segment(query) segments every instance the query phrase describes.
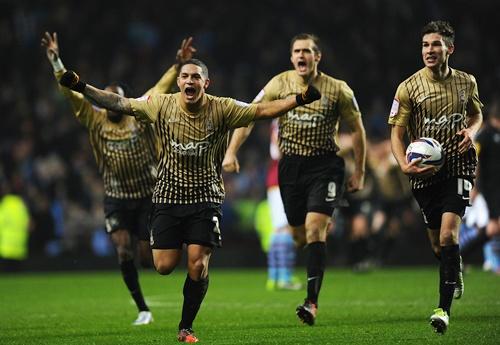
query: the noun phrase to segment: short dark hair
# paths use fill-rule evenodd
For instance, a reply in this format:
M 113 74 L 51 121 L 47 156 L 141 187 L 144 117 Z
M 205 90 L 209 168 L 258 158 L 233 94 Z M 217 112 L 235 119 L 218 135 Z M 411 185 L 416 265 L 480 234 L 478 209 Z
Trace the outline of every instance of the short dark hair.
M 295 36 L 291 39 L 290 46 L 290 52 L 291 50 L 292 52 L 294 43 L 298 40 L 306 40 L 311 39 L 314 43 L 314 50 L 317 54 L 321 53 L 319 46 L 320 41 L 318 37 L 316 35 L 308 33 L 300 33 Z
M 189 64 L 193 64 L 200 67 L 202 69 L 202 73 L 205 78 L 208 79 L 209 77 L 208 68 L 205 63 L 198 59 L 193 59 L 190 59 L 184 62 L 180 65 L 179 70 L 185 65 Z
M 454 44 L 455 32 L 453 28 L 450 23 L 446 21 L 442 21 L 438 20 L 439 21 L 432 21 L 423 27 L 422 32 L 422 37 L 427 34 L 436 33 L 440 34 L 448 47 Z

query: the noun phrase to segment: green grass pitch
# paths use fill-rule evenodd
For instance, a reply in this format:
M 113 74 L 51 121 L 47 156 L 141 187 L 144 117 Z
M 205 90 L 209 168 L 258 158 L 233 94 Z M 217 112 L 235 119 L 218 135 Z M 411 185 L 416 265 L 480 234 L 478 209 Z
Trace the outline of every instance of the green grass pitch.
M 292 292 L 286 291 L 268 292 L 264 289 L 266 274 L 264 270 L 212 270 L 210 276 L 210 289 L 193 326 L 202 344 L 371 344 L 500 344 L 500 277 L 475 270 L 465 276 L 465 293 L 462 299 L 454 302 L 450 327 L 444 336 L 434 334 L 427 321 L 438 299 L 437 268 L 415 268 L 385 269 L 364 274 L 356 274 L 346 270 L 329 269 L 326 274 L 319 302 L 320 306 L 316 325 L 312 327 L 299 323 L 294 312 L 296 306 L 305 297 L 305 291 Z M 185 272 L 181 270 L 170 276 L 161 276 L 151 271 L 142 271 L 140 275 L 143 291 L 155 317 L 154 324 L 135 327 L 130 325 L 137 313 L 117 270 L 109 272 L 16 274 L 0 276 L 0 344 L 65 344 L 175 344 L 182 299 L 182 288 Z

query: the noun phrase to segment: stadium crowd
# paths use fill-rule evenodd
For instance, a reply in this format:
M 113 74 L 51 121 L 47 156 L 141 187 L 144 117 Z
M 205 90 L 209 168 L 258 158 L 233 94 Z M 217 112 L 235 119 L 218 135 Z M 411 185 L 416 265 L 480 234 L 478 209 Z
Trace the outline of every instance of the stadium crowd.
M 128 84 L 137 98 L 150 87 L 173 62 L 178 41 L 191 34 L 200 57 L 210 67 L 212 83 L 208 93 L 251 101 L 271 76 L 288 68 L 289 39 L 299 32 L 313 32 L 321 38 L 325 58 L 320 66 L 325 72 L 348 82 L 356 93 L 367 132 L 374 177 L 380 176 L 375 169 L 390 169 L 379 162 L 389 153 L 383 143 L 388 137 L 387 117 L 396 86 L 420 65 L 418 45 L 422 25 L 432 19 L 441 18 L 450 21 L 459 31 L 455 44 L 461 47 L 453 57 L 453 67 L 469 71 L 477 77 L 481 97 L 486 107 L 497 94 L 500 80 L 500 48 L 492 16 L 500 11 L 500 6 L 492 1 L 478 0 L 473 7 L 465 0 L 436 2 L 431 0 L 416 2 L 389 0 L 340 1 L 314 0 L 307 2 L 277 0 L 258 2 L 217 1 L 213 2 L 192 1 L 187 5 L 180 2 L 146 2 L 130 3 L 86 1 L 82 2 L 51 1 L 39 3 L 25 1 L 4 3 L 0 21 L 0 46 L 2 53 L 0 88 L 0 108 L 3 116 L 0 128 L 0 177 L 10 191 L 23 196 L 31 215 L 30 238 L 30 255 L 57 255 L 62 252 L 87 253 L 93 249 L 95 254 L 109 252 L 104 240 L 102 202 L 103 190 L 85 130 L 73 117 L 68 105 L 57 91 L 54 79 L 39 45 L 41 35 L 47 30 L 59 32 L 66 65 L 101 87 L 108 81 L 115 80 Z M 228 233 L 253 224 L 248 218 L 248 208 L 264 198 L 266 174 L 269 136 L 267 124 L 258 124 L 240 153 L 241 174 L 225 176 L 227 196 L 224 208 L 224 231 Z M 383 200 L 371 206 L 374 219 L 380 204 L 393 205 L 392 201 Z M 372 201 L 381 193 L 374 189 L 371 195 L 361 197 Z M 411 227 L 412 221 L 410 215 L 402 219 L 403 226 Z M 409 199 L 395 194 L 394 203 Z M 415 229 L 422 226 L 414 213 Z M 354 242 L 363 235 L 357 233 L 350 238 Z

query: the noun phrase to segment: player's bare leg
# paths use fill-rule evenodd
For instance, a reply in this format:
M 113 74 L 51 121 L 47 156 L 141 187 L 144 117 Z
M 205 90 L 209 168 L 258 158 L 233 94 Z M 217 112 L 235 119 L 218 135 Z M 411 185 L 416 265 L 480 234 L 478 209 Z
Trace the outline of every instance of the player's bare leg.
M 163 275 L 167 275 L 173 272 L 176 267 L 179 263 L 182 257 L 182 249 L 153 249 L 152 252 L 153 256 L 153 260 L 155 268 L 159 274 Z

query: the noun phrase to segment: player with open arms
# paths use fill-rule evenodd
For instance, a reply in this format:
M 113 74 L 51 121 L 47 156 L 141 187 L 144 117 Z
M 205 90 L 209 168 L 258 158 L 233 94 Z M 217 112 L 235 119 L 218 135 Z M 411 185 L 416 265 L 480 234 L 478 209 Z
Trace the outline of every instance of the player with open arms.
M 288 221 L 293 230 L 297 246 L 301 247 L 307 244 L 307 295 L 304 303 L 296 307 L 296 312 L 301 321 L 310 325 L 314 325 L 318 304 L 318 298 L 326 265 L 326 243 L 327 231 L 334 210 L 342 200 L 344 177 L 344 160 L 335 153 L 339 150 L 336 139 L 339 122 L 346 122 L 351 129 L 354 144 L 355 170 L 348 180 L 347 188 L 350 193 L 362 189 L 364 184 L 366 147 L 366 138 L 360 112 L 352 90 L 344 81 L 335 79 L 319 71 L 318 65 L 322 57 L 318 38 L 311 34 L 300 34 L 291 39 L 291 59 L 294 69 L 282 73 L 272 78 L 255 99 L 255 103 L 272 100 L 283 99 L 309 85 L 315 86 L 322 93 L 322 99 L 290 111 L 286 115 L 279 118 L 279 148 L 283 155 L 279 163 L 279 185 Z M 236 153 L 252 128 L 242 128 L 235 131 L 224 161 L 224 166 L 227 171 L 235 171 L 239 168 Z
M 450 56 L 454 51 L 454 31 L 449 23 L 442 21 L 434 21 L 426 25 L 422 31 L 422 58 L 425 66 L 400 84 L 397 90 L 388 121 L 392 126 L 391 135 L 392 151 L 403 172 L 409 176 L 413 193 L 421 209 L 428 228 L 428 235 L 433 250 L 440 263 L 439 303 L 430 319 L 431 324 L 436 332 L 443 334 L 448 327 L 451 306 L 453 297 L 460 298 L 463 292 L 463 278 L 461 274 L 458 238 L 459 226 L 466 207 L 469 203 L 469 193 L 472 187 L 477 160 L 476 153 L 472 140 L 482 123 L 481 103 L 479 99 L 476 81 L 472 75 L 449 67 L 448 62 Z M 407 163 L 405 155 L 405 132 L 411 141 L 423 137 L 433 137 L 442 144 L 446 160 L 443 167 L 439 170 L 435 167 L 419 167 L 420 159 Z
M 144 266 L 151 266 L 151 251 L 147 226 L 147 221 L 151 206 L 151 197 L 156 179 L 156 166 L 157 162 L 154 131 L 152 126 L 128 116 L 123 116 L 123 112 L 103 109 L 95 107 L 79 93 L 60 86 L 60 92 L 68 99 L 77 118 L 88 129 L 90 141 L 99 170 L 103 178 L 105 195 L 104 205 L 106 229 L 116 249 L 123 279 L 134 300 L 139 311 L 138 317 L 133 324 L 138 325 L 148 324 L 154 320 L 145 301 L 140 287 L 137 270 L 134 261 L 134 253 L 138 247 L 141 261 Z M 192 37 L 183 41 L 177 53 L 177 64 L 172 66 L 146 95 L 150 95 L 168 92 L 175 84 L 179 64 L 191 58 L 196 49 L 191 45 Z M 66 70 L 60 57 L 60 50 L 56 33 L 45 33 L 41 43 L 46 49 L 46 55 L 53 67 L 56 79 L 59 80 Z M 107 86 L 106 90 L 124 96 L 124 90 L 119 84 Z
M 153 195 L 154 208 L 151 217 L 150 238 L 155 266 L 158 272 L 165 275 L 172 272 L 181 259 L 183 243 L 187 245 L 188 271 L 183 290 L 184 298 L 181 320 L 179 324 L 178 340 L 182 342 L 198 342 L 191 327 L 208 288 L 208 265 L 213 248 L 221 245 L 221 233 L 219 227 L 224 191 L 222 176 L 222 161 L 227 147 L 230 131 L 235 128 L 249 125 L 252 121 L 276 117 L 300 105 L 311 103 L 321 97 L 319 91 L 313 87 L 303 87 L 302 93 L 272 102 L 251 105 L 228 98 L 216 97 L 205 93 L 210 83 L 207 66 L 199 60 L 192 59 L 182 64 L 177 81 L 180 92 L 175 94 L 151 95 L 136 99 L 129 99 L 113 93 L 107 92 L 81 82 L 75 72 L 67 72 L 61 79 L 61 84 L 80 92 L 105 108 L 129 114 L 145 121 L 154 123 L 159 149 L 158 180 Z

